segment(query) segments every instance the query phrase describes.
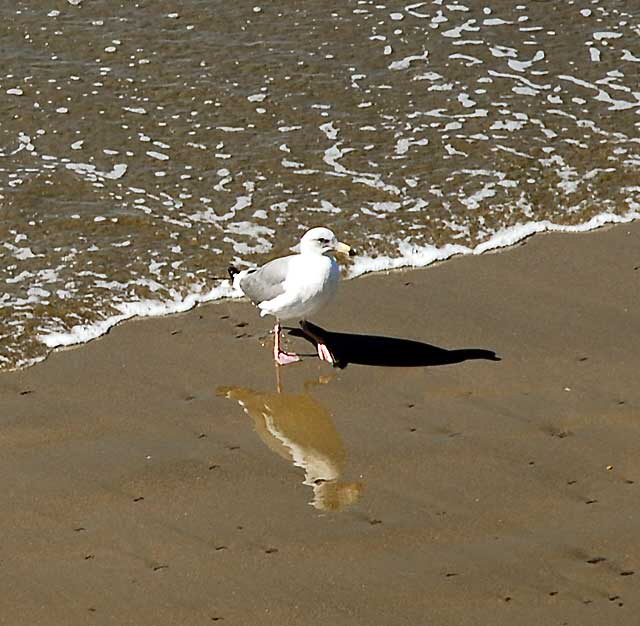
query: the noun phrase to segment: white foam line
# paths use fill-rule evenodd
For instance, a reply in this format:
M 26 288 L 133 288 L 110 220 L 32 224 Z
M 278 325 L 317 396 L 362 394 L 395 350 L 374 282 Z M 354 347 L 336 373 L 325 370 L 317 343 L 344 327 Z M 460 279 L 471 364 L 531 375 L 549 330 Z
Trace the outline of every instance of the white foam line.
M 120 313 L 89 324 L 83 324 L 74 326 L 67 331 L 53 331 L 49 333 L 38 335 L 38 340 L 50 348 L 63 347 L 85 343 L 101 336 L 108 332 L 111 328 L 124 321 L 137 317 L 155 317 L 184 312 L 193 308 L 198 304 L 220 299 L 238 297 L 242 295 L 233 289 L 227 279 L 206 293 L 191 292 L 184 297 L 167 302 L 152 300 L 142 300 L 115 304 L 114 306 Z
M 511 246 L 536 233 L 549 232 L 559 232 L 576 233 L 592 231 L 607 224 L 627 223 L 640 219 L 640 205 L 631 202 L 633 209 L 622 215 L 607 213 L 600 214 L 583 223 L 575 225 L 563 225 L 554 223 L 548 220 L 527 222 L 500 230 L 486 241 L 474 247 L 460 245 L 448 244 L 440 248 L 431 245 L 417 246 L 403 240 L 398 243 L 399 257 L 382 256 L 374 257 L 359 257 L 351 267 L 347 277 L 352 278 L 368 273 L 410 267 L 424 267 L 438 261 L 442 261 L 458 255 L 479 255 L 488 251 Z
M 488 251 L 513 245 L 534 234 L 544 232 L 587 232 L 607 224 L 624 223 L 640 220 L 640 204 L 628 202 L 633 209 L 622 215 L 604 213 L 596 216 L 586 222 L 576 225 L 560 225 L 547 220 L 539 222 L 534 221 L 509 227 L 499 231 L 488 240 L 472 248 L 467 246 L 452 244 L 448 244 L 440 248 L 433 246 L 417 246 L 403 240 L 398 243 L 399 257 L 380 256 L 376 257 L 358 257 L 349 272 L 347 278 L 352 278 L 368 273 L 410 267 L 425 267 L 437 261 L 442 261 L 457 255 L 470 254 L 478 255 Z M 199 292 L 200 285 L 195 287 L 196 291 L 167 302 L 149 300 L 121 303 L 114 305 L 120 313 L 91 324 L 77 325 L 66 331 L 55 331 L 38 335 L 38 340 L 50 348 L 64 347 L 85 343 L 106 334 L 110 329 L 123 321 L 138 317 L 157 317 L 187 311 L 199 304 L 226 298 L 237 298 L 243 295 L 231 286 L 228 280 L 224 280 L 219 285 L 204 293 Z M 43 359 L 37 358 L 21 366 L 31 365 Z
M 600 214 L 583 223 L 575 225 L 561 225 L 546 220 L 538 222 L 532 222 L 503 229 L 491 237 L 488 241 L 478 245 L 473 250 L 473 254 L 481 254 L 489 250 L 510 246 L 536 233 L 551 232 L 584 233 L 597 229 L 607 224 L 626 223 L 640 219 L 640 211 L 630 211 L 623 215 L 608 213 Z

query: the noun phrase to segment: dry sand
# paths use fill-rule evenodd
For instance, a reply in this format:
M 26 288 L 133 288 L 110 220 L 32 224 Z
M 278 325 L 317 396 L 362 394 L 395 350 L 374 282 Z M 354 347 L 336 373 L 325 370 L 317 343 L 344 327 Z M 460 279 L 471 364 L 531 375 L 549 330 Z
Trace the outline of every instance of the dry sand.
M 369 348 L 405 350 L 412 367 L 349 365 L 340 371 L 311 358 L 281 370 L 282 393 L 277 394 L 270 349 L 258 340 L 268 326 L 247 303 L 214 303 L 183 315 L 124 324 L 104 338 L 80 348 L 57 353 L 35 368 L 0 376 L 1 410 L 0 623 L 13 626 L 97 624 L 144 625 L 456 625 L 633 625 L 640 614 L 640 455 L 640 299 L 640 223 L 585 234 L 536 236 L 515 249 L 473 258 L 460 258 L 423 270 L 366 277 L 345 283 L 333 308 L 314 320 L 331 330 L 412 339 L 442 348 L 496 351 L 501 361 L 487 360 L 488 352 L 447 352 L 423 346 L 341 337 L 343 360 L 378 362 Z M 310 347 L 302 339 L 290 338 L 293 348 Z

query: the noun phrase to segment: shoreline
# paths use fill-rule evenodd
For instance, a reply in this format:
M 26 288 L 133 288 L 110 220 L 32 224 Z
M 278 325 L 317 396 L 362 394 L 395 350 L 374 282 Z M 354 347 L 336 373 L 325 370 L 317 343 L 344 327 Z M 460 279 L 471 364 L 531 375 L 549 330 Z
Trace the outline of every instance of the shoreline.
M 7 481 L 0 527 L 4 538 L 0 571 L 0 624 L 211 624 L 423 624 L 446 626 L 569 624 L 628 626 L 639 609 L 640 549 L 637 542 L 640 414 L 639 221 L 572 236 L 562 232 L 529 238 L 497 254 L 464 255 L 424 268 L 372 274 L 342 284 L 335 303 L 313 321 L 338 336 L 348 362 L 344 369 L 332 369 L 314 358 L 274 371 L 269 346 L 260 342 L 270 326 L 247 301 L 216 301 L 177 315 L 128 321 L 84 346 L 54 351 L 43 363 L 0 375 L 3 402 L 0 471 Z M 310 352 L 302 338 L 288 338 L 293 349 Z
M 393 258 L 385 256 L 365 259 L 365 268 L 343 279 L 348 280 L 373 274 L 422 269 L 463 256 L 474 256 L 508 250 L 525 242 L 533 236 L 554 233 L 579 234 L 593 232 L 597 230 L 640 220 L 640 213 L 632 209 L 623 215 L 608 213 L 599 214 L 586 222 L 574 225 L 562 225 L 546 221 L 540 222 L 534 221 L 501 230 L 490 238 L 473 248 L 451 244 L 438 248 L 431 246 L 406 251 L 404 256 Z M 53 332 L 38 336 L 39 340 L 52 351 L 62 348 L 80 346 L 108 334 L 112 328 L 132 320 L 162 317 L 184 313 L 206 304 L 219 301 L 240 299 L 242 295 L 234 291 L 227 282 L 221 282 L 207 292 L 191 292 L 179 300 L 173 302 L 162 302 L 153 300 L 121 303 L 115 306 L 121 313 L 87 325 L 83 324 L 73 327 L 67 331 Z M 9 372 L 37 365 L 48 358 L 51 352 L 43 357 L 21 367 L 4 371 Z

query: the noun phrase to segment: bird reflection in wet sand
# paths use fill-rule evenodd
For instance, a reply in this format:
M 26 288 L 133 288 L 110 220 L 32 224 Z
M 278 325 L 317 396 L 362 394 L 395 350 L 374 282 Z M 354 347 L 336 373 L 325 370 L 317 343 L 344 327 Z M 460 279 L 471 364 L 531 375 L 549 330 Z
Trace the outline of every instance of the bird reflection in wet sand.
M 241 387 L 218 387 L 218 395 L 235 400 L 253 420 L 256 433 L 270 449 L 304 471 L 305 477 L 303 483 L 313 489 L 313 500 L 309 503 L 317 509 L 325 511 L 339 511 L 355 503 L 361 495 L 363 485 L 358 482 L 344 482 L 339 480 L 346 460 L 345 449 L 329 413 L 317 400 L 310 395 L 309 390 L 314 384 L 325 384 L 327 380 L 322 378 L 318 381 L 307 382 L 303 393 L 288 393 L 281 391 L 279 379 L 276 392 L 263 392 Z

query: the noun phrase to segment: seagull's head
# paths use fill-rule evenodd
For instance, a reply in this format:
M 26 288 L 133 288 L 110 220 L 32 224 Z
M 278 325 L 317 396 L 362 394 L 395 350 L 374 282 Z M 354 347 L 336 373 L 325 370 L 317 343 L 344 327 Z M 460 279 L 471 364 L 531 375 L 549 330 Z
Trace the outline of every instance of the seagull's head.
M 323 227 L 316 227 L 306 232 L 300 242 L 299 250 L 301 254 L 326 254 L 341 253 L 352 256 L 356 253 L 346 244 L 339 242 L 336 236 L 330 229 Z

